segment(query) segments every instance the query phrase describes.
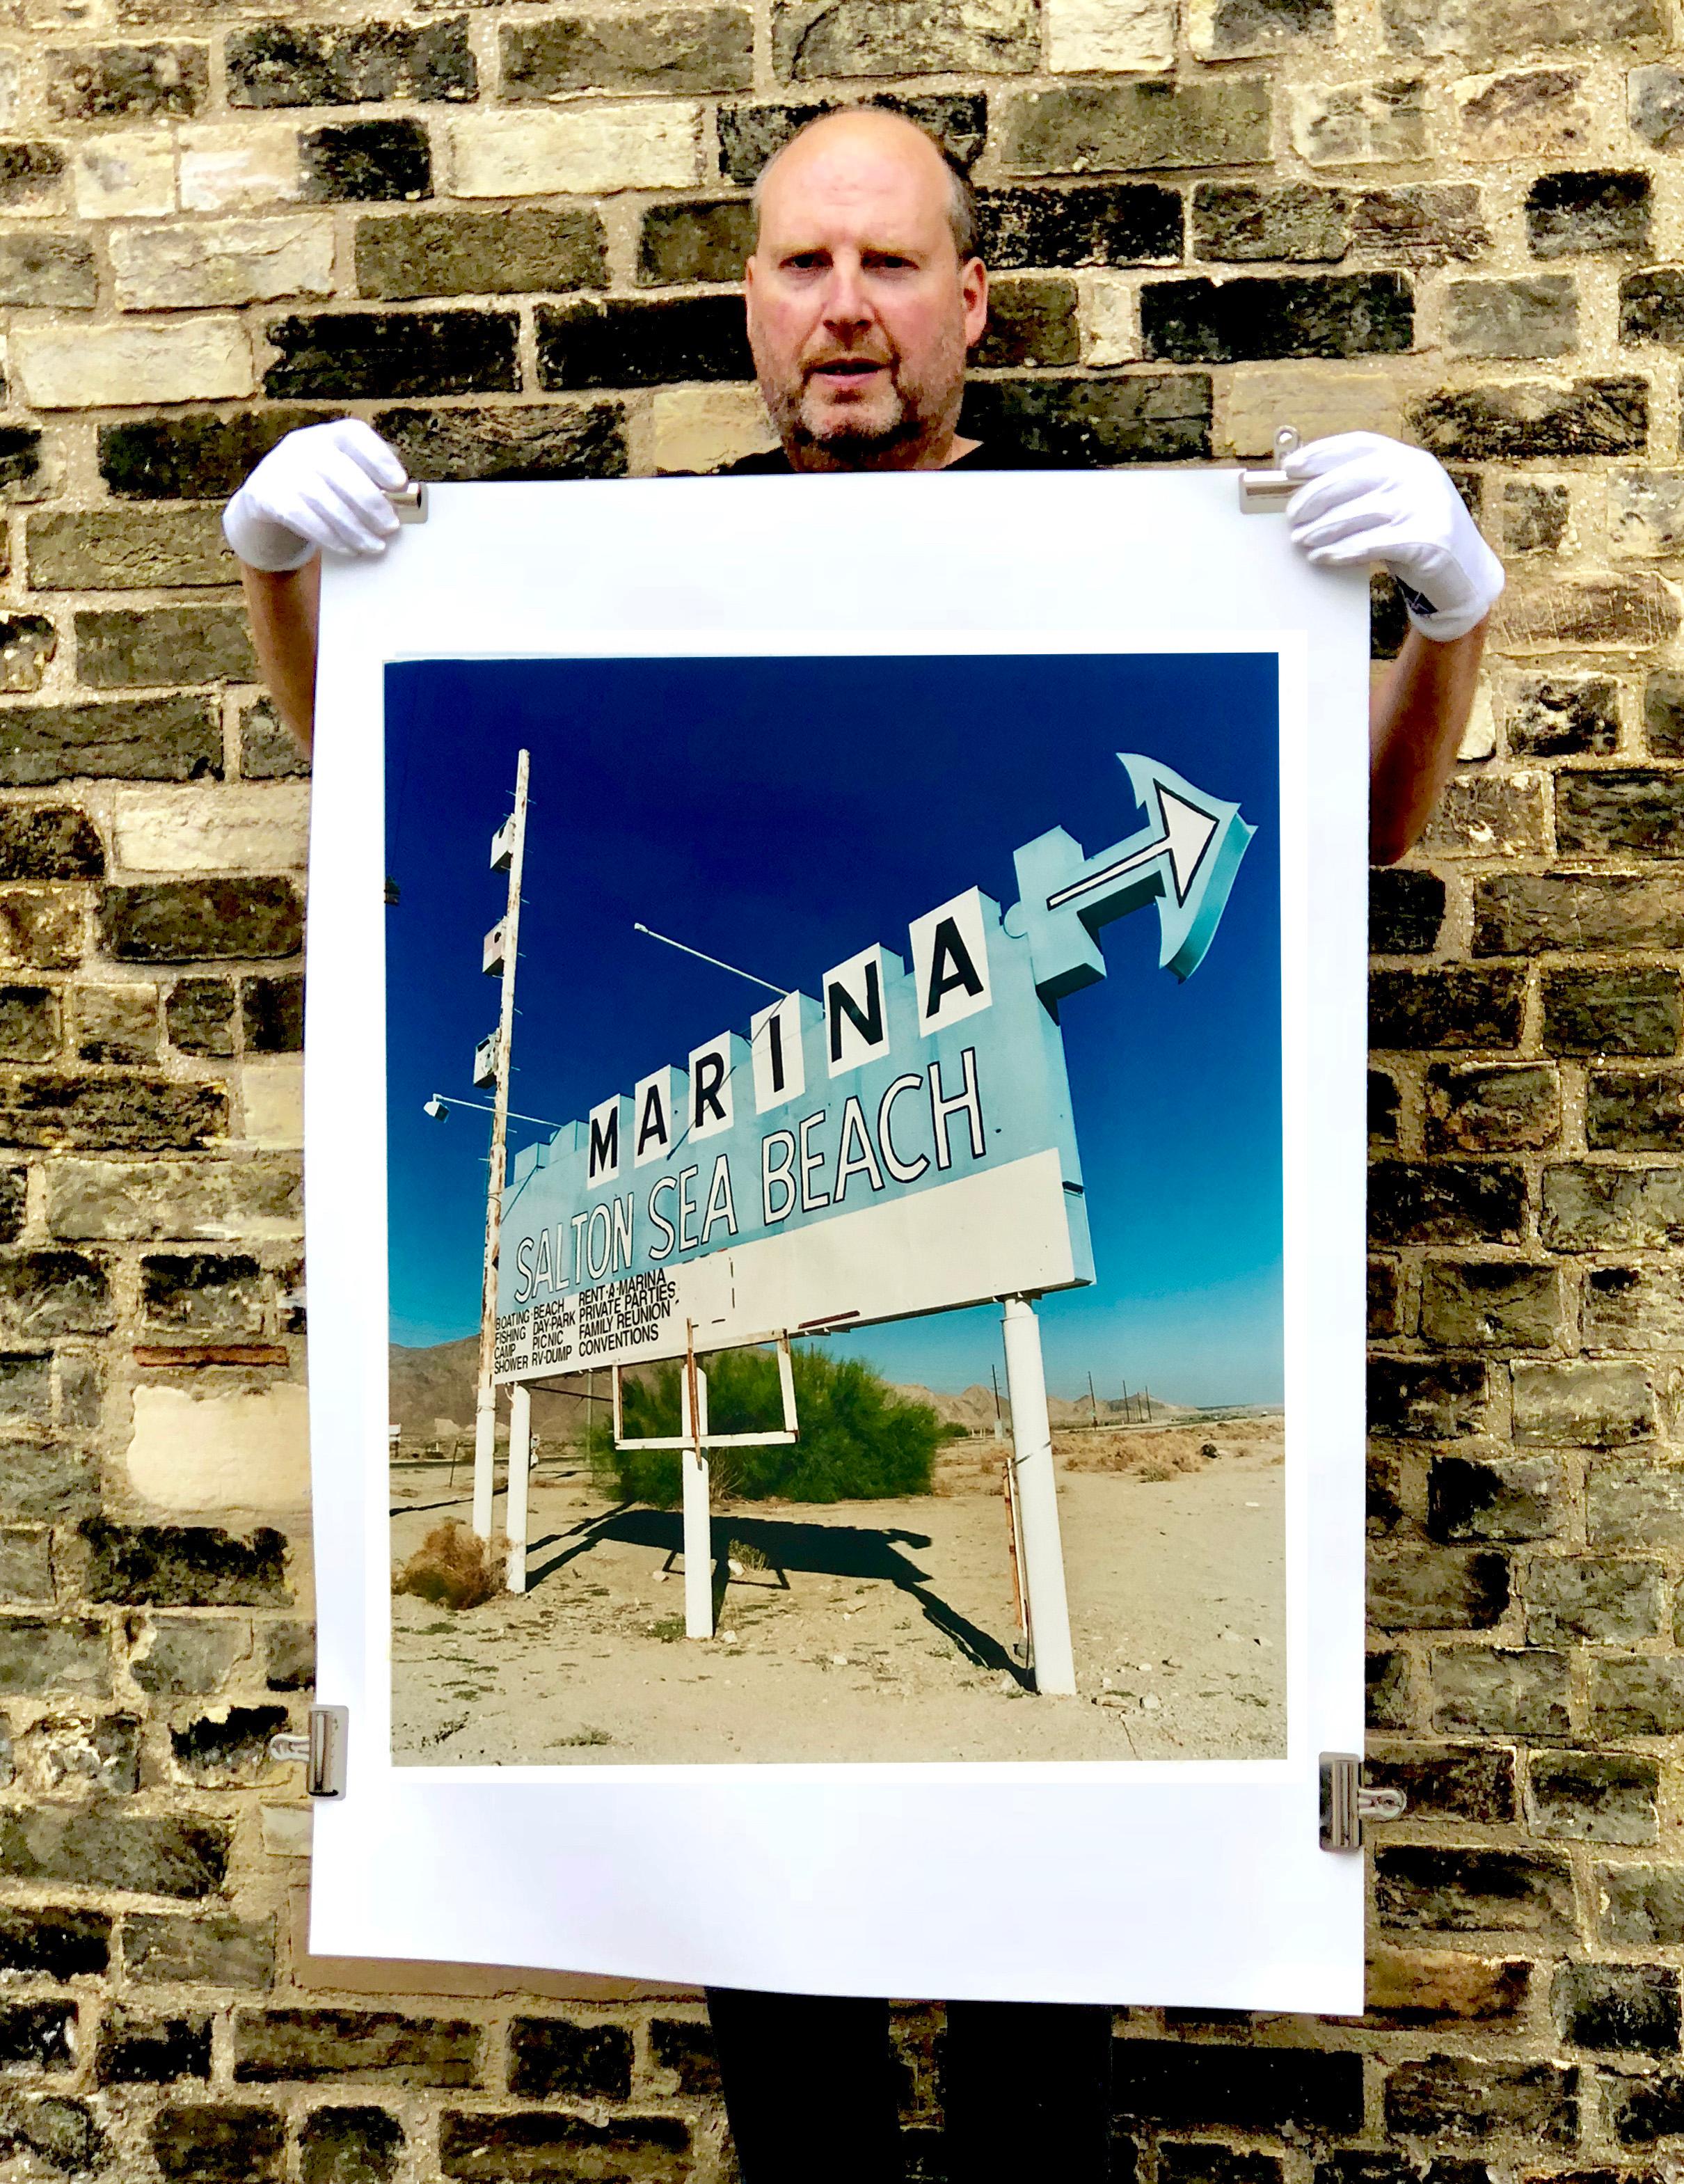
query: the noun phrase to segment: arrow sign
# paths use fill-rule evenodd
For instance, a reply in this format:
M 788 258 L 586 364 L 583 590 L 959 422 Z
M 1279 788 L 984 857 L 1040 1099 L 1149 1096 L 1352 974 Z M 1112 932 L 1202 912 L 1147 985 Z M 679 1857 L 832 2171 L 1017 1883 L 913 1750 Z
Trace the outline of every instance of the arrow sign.
M 1016 851 L 1014 860 L 1022 900 L 1008 916 L 1008 929 L 1030 939 L 1037 989 L 1049 1004 L 1104 976 L 1105 964 L 1098 934 L 1105 923 L 1154 900 L 1160 914 L 1160 964 L 1186 980 L 1202 961 L 1220 923 L 1236 873 L 1254 831 L 1239 815 L 1238 806 L 1209 795 L 1154 759 L 1128 752 L 1118 755 L 1148 822 L 1140 833 L 1089 858 L 1064 828 L 1054 829 Z

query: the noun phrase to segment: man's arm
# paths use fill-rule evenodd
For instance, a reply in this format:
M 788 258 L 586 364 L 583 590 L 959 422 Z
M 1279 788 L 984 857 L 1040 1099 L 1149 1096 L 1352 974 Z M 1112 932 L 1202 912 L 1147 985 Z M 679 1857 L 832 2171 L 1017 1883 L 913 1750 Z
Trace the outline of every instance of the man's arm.
M 1406 854 L 1425 830 L 1448 779 L 1472 707 L 1489 618 L 1460 638 L 1436 643 L 1410 627 L 1401 653 L 1373 694 L 1370 708 L 1370 856 L 1375 865 L 1392 865 Z
M 283 722 L 307 752 L 312 748 L 321 562 L 318 555 L 296 571 L 268 571 L 242 563 L 242 582 L 260 671 Z

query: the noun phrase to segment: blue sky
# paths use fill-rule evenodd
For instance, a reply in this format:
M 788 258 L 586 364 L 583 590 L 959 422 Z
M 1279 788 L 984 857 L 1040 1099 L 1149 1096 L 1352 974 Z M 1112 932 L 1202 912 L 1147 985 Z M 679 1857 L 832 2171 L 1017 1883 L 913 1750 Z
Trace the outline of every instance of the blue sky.
M 509 808 L 518 749 L 531 750 L 531 788 L 511 1106 L 560 1123 L 729 1027 L 744 1031 L 764 993 L 633 933 L 637 920 L 786 987 L 815 992 L 821 972 L 876 939 L 904 956 L 908 921 L 975 883 L 1006 907 L 1015 897 L 1012 850 L 1061 824 L 1092 855 L 1141 826 L 1117 751 L 1143 750 L 1240 809 L 1257 830 L 1208 958 L 1186 985 L 1157 967 L 1157 914 L 1142 911 L 1105 928 L 1106 979 L 1070 997 L 1060 1010 L 1098 1280 L 1042 1303 L 1048 1385 L 1059 1395 L 1140 1387 L 1195 1403 L 1279 1401 L 1281 1390 L 1278 916 L 1275 660 L 1264 655 L 986 656 L 969 658 L 429 662 L 387 668 L 387 865 L 402 899 L 386 915 L 392 1340 L 407 1345 L 446 1341 L 477 1328 L 489 1118 L 460 1112 L 441 1125 L 420 1112 L 430 1093 L 470 1098 L 473 1047 L 496 1022 L 497 983 L 480 974 L 481 937 L 503 912 L 506 881 L 486 868 L 489 838 Z M 836 1337 L 898 1379 L 959 1389 L 999 1359 L 998 1309 L 987 1306 Z M 511 1147 L 542 1132 L 512 1124 Z

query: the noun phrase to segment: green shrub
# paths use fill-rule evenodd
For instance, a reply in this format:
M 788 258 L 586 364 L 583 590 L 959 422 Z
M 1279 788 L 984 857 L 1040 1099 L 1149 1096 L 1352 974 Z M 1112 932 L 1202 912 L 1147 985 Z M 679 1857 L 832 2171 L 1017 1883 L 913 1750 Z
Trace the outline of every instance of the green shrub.
M 934 1455 L 943 1435 L 942 1424 L 930 1406 L 905 1401 L 866 1364 L 811 1350 L 792 1353 L 799 1437 L 794 1445 L 713 1451 L 709 1458 L 715 1496 L 750 1501 L 774 1497 L 808 1502 L 894 1498 L 930 1492 Z M 782 1415 L 775 1355 L 762 1350 L 718 1352 L 707 1360 L 709 1430 L 730 1433 L 778 1429 Z M 668 1508 L 681 1499 L 681 1457 L 677 1451 L 616 1451 L 609 1423 L 603 1418 L 592 1425 L 587 1446 L 593 1477 L 600 1490 L 622 1499 Z M 659 1364 L 647 1379 L 625 1383 L 623 1429 L 629 1439 L 676 1435 L 681 1428 L 681 1361 Z

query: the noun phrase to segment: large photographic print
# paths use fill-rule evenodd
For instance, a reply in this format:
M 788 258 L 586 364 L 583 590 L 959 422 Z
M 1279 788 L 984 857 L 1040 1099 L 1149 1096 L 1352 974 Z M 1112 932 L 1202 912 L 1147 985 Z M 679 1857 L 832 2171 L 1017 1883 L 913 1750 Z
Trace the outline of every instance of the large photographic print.
M 1287 1751 L 1278 667 L 1273 652 L 1025 652 L 414 661 L 386 668 L 386 956 L 393 1758 L 425 1765 L 1271 1758 Z

